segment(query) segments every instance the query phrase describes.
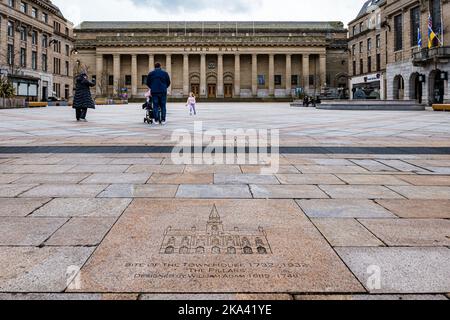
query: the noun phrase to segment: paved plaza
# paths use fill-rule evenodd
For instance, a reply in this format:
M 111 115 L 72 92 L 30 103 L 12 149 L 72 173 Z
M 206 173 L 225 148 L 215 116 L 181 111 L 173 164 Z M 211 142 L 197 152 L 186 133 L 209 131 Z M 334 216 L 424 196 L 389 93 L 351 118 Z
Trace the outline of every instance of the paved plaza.
M 143 123 L 144 113 L 139 105 L 102 106 L 88 113 L 88 123 L 76 122 L 70 107 L 0 110 L 0 299 L 297 299 L 301 300 L 322 299 L 450 299 L 450 114 L 431 112 L 331 111 L 289 107 L 288 103 L 199 103 L 197 118 L 190 117 L 184 104 L 169 104 L 168 125 L 151 127 Z M 213 130 L 223 132 L 227 129 L 271 129 L 279 134 L 279 153 L 277 171 L 263 172 L 274 162 L 260 159 L 255 163 L 233 154 L 231 163 L 202 163 L 201 149 L 180 163 L 170 154 L 177 141 L 172 140 L 174 132 L 192 133 L 199 124 L 209 138 Z

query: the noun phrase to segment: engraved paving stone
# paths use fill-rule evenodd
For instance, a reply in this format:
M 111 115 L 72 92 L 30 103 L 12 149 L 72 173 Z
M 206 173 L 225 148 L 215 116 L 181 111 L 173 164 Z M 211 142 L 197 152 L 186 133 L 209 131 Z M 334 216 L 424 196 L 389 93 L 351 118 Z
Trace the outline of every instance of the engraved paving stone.
M 172 201 L 140 199 L 135 201 L 118 221 L 83 269 L 83 285 L 80 290 L 86 292 L 112 292 L 171 293 L 208 292 L 215 293 L 238 292 L 246 293 L 295 292 L 363 292 L 361 286 L 294 202 L 290 200 L 177 200 Z

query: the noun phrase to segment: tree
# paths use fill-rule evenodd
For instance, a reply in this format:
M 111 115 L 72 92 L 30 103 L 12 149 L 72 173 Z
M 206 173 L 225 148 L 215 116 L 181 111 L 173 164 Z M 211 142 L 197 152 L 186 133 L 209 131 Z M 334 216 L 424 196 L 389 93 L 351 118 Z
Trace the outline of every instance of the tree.
M 96 79 L 96 84 L 99 90 L 100 96 L 104 97 L 109 95 L 108 91 L 109 83 L 109 75 L 107 71 L 103 71 L 99 78 Z
M 6 99 L 10 99 L 14 97 L 15 93 L 14 87 L 13 87 L 12 83 L 8 80 L 7 76 L 1 76 L 0 79 L 0 98 L 4 99 L 3 100 L 3 106 L 7 106 L 6 105 L 5 103 Z

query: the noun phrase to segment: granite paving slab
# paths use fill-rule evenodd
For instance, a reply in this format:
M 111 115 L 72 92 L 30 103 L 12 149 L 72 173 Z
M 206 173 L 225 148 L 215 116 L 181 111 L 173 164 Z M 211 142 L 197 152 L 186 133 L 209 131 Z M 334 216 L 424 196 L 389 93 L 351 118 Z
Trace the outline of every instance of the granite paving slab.
M 9 198 L 16 197 L 22 194 L 26 191 L 38 186 L 38 184 L 0 184 L 0 197 Z
M 19 301 L 23 300 L 28 301 L 86 301 L 94 300 L 93 301 L 103 300 L 108 301 L 123 300 L 127 301 L 138 300 L 138 294 L 115 294 L 101 293 L 97 294 L 83 293 L 0 293 L 0 300 L 12 300 Z
M 95 248 L 79 247 L 46 247 L 42 248 L 32 247 L 0 247 L 0 259 L 2 267 L 0 270 L 0 292 L 26 293 L 30 292 L 51 293 L 60 292 L 64 291 L 77 272 L 83 265 L 92 253 Z
M 260 184 L 258 185 L 264 184 L 275 185 L 280 184 L 277 178 L 273 175 L 249 174 L 218 174 L 217 172 L 214 176 L 214 184 L 236 185 L 249 184 Z
M 174 198 L 176 194 L 178 189 L 178 185 L 171 185 L 139 184 L 112 184 L 97 197 L 102 198 L 139 198 L 143 197 L 152 198 Z
M 107 173 L 96 173 L 91 175 L 85 179 L 80 183 L 85 184 L 145 184 L 148 180 L 150 178 L 150 174 L 146 173 L 113 173 L 115 174 Z
M 268 166 L 248 165 L 240 165 L 242 173 L 247 174 L 262 174 L 271 168 Z M 299 174 L 300 172 L 295 166 L 291 165 L 280 165 L 274 173 L 283 174 Z
M 23 174 L 0 174 L 0 184 L 8 184 L 13 182 L 17 180 L 23 176 Z
M 188 173 L 178 174 L 162 174 L 154 173 L 152 175 L 147 183 L 152 184 L 175 184 L 173 185 L 182 184 L 213 184 L 213 174 Z
M 0 236 L 0 246 L 39 246 L 65 223 L 68 220 L 64 218 L 35 218 L 13 217 L 0 217 Z
M 166 174 L 179 173 L 183 173 L 185 168 L 185 165 L 133 165 L 129 167 L 129 169 L 125 172 L 130 173 L 151 173 L 149 174 L 156 173 Z
M 369 175 L 363 174 L 353 175 L 355 174 L 350 175 L 338 174 L 337 177 L 341 179 L 347 183 L 351 185 L 410 185 L 406 180 L 399 177 L 388 175 Z
M 370 293 L 412 294 L 431 293 L 447 293 L 450 289 L 450 268 L 448 268 L 450 261 L 450 249 L 441 247 L 431 248 L 389 248 L 382 247 L 378 248 L 336 248 L 336 251 L 346 264 Z
M 95 197 L 107 187 L 107 185 L 87 185 L 65 184 L 43 184 L 29 191 L 22 194 L 21 197 L 41 197 L 64 198 L 74 198 L 91 197 Z
M 418 186 L 450 186 L 450 176 L 439 176 L 435 175 L 431 176 L 421 175 L 406 175 L 402 176 L 399 176 L 399 179 L 403 180 L 413 185 Z
M 330 198 L 316 186 L 310 185 L 250 185 L 251 191 L 254 198 L 265 199 L 319 199 Z
M 404 295 L 370 294 L 365 295 L 298 295 L 294 296 L 295 300 L 312 301 L 322 301 L 326 300 L 331 301 L 374 301 L 372 300 L 381 301 L 409 301 L 440 300 L 448 300 L 444 295 L 423 295 L 417 295 L 411 294 L 407 295 L 403 294 Z
M 299 205 L 305 213 L 305 214 L 311 218 L 396 218 L 396 216 L 381 206 L 370 200 L 332 199 L 326 199 L 322 200 L 299 200 L 297 201 Z
M 139 199 L 134 202 L 116 224 L 82 270 L 83 279 L 82 288 L 73 291 L 97 292 L 186 293 L 199 292 L 218 293 L 239 292 L 243 293 L 316 292 L 364 292 L 361 286 L 293 201 L 277 200 L 176 200 L 172 201 Z
M 301 173 L 308 174 L 317 174 L 321 173 L 326 174 L 326 173 L 333 174 L 350 174 L 355 173 L 353 174 L 362 173 L 368 173 L 370 172 L 361 167 L 357 166 L 339 166 L 319 165 L 296 165 L 296 167 Z
M 44 174 L 53 173 L 64 173 L 74 167 L 74 165 L 10 165 L 4 164 L 0 166 L 0 173 L 15 173 L 13 174 L 28 173 L 32 174 L 41 173 L 46 173 Z
M 376 200 L 379 204 L 401 218 L 435 218 L 450 219 L 450 200 Z
M 334 175 L 330 174 L 277 174 L 276 176 L 281 183 L 281 184 L 294 185 L 309 185 L 330 184 L 330 185 L 337 184 L 346 184 Z
M 121 215 L 131 202 L 131 199 L 103 199 L 95 198 L 97 199 L 87 198 L 58 198 L 52 200 L 44 206 L 40 208 L 33 213 L 33 216 L 42 217 L 117 217 Z M 22 200 L 28 200 L 27 198 Z
M 368 229 L 389 246 L 410 246 L 414 247 L 427 246 L 450 246 L 450 220 L 438 219 L 361 219 L 360 222 Z
M 180 185 L 180 186 L 176 195 L 177 198 L 187 198 L 210 199 L 233 199 L 252 198 L 248 185 Z
M 88 174 L 74 174 L 65 173 L 61 174 L 24 174 L 21 178 L 13 183 L 26 183 L 47 184 L 76 184 L 84 179 L 90 175 Z
M 336 185 L 320 185 L 320 188 L 325 192 L 332 198 L 341 199 L 402 199 L 403 197 L 399 194 L 383 186 L 349 185 L 338 186 Z M 395 190 L 395 186 L 391 188 Z
M 117 220 L 117 218 L 91 217 L 87 218 L 83 217 L 78 217 L 71 219 L 55 233 L 45 242 L 45 245 L 52 246 L 98 246 L 106 234 Z
M 187 173 L 215 173 L 213 174 L 219 173 L 234 174 L 238 174 L 242 173 L 239 165 L 187 165 L 185 171 Z
M 128 165 L 113 165 L 109 164 L 107 165 L 77 165 L 73 168 L 67 171 L 67 172 L 72 173 L 122 173 L 126 171 L 130 166 Z
M 0 217 L 23 217 L 27 216 L 50 201 L 50 198 L 35 198 L 31 199 L 19 198 L 0 198 Z
M 384 246 L 384 243 L 378 239 L 370 232 L 360 224 L 357 220 L 353 219 L 329 218 L 313 218 L 312 222 L 333 247 L 371 247 Z
M 422 200 L 431 199 L 437 199 L 450 200 L 450 187 L 434 186 L 389 186 L 389 188 L 409 199 L 424 199 Z

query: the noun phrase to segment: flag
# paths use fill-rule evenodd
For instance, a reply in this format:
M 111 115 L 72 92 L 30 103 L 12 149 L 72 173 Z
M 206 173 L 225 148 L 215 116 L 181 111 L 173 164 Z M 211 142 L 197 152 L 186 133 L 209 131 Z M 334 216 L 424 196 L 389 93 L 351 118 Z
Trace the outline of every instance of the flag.
M 431 16 L 432 15 L 429 15 L 428 24 L 429 37 L 428 42 L 428 47 L 430 50 L 433 46 L 434 39 L 437 39 L 438 41 L 438 46 L 442 45 L 441 44 L 441 41 L 436 33 L 434 32 L 433 27 L 433 20 Z
M 418 40 L 417 44 L 418 42 L 418 47 L 421 48 L 422 46 L 422 39 L 421 30 L 419 26 L 418 28 Z

